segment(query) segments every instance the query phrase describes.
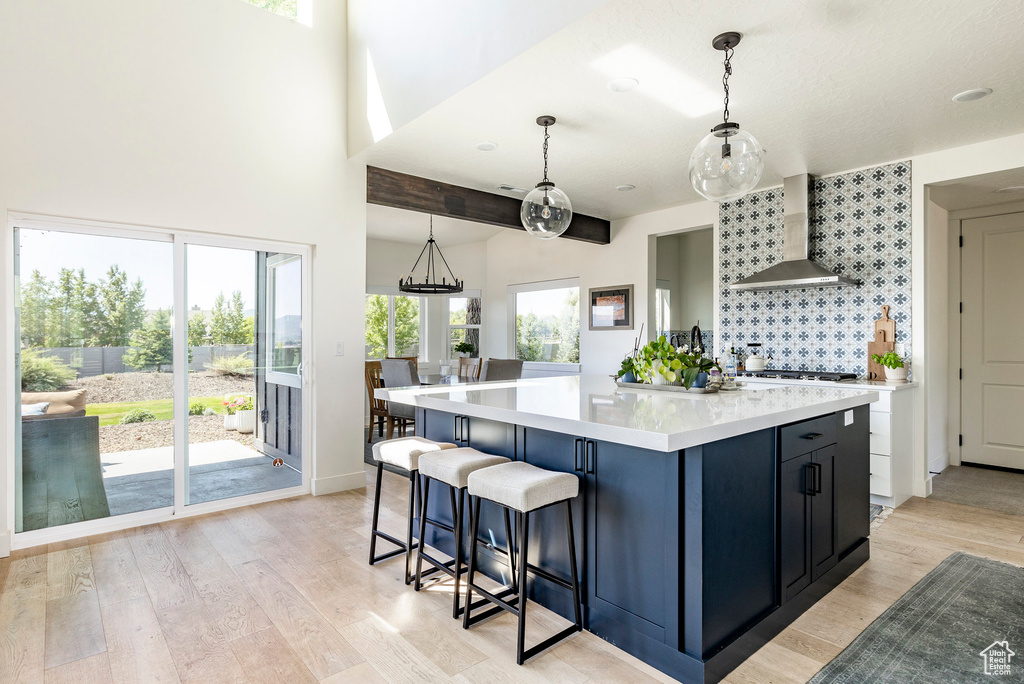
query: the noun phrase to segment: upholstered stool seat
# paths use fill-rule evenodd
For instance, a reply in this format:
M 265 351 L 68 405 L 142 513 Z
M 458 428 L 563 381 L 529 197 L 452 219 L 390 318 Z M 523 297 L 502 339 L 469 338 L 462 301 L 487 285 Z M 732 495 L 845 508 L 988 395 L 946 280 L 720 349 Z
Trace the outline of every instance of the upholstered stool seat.
M 464 527 L 463 522 L 467 482 L 470 475 L 478 470 L 509 462 L 509 458 L 484 453 L 472 448 L 465 447 L 428 452 L 423 454 L 419 461 L 419 472 L 422 478 L 422 504 L 419 527 L 419 550 L 417 555 L 415 589 L 419 591 L 424 574 L 422 568 L 424 560 L 432 566 L 433 570 L 443 572 L 455 580 L 453 603 L 453 617 L 457 618 L 463 609 L 460 605 L 460 586 L 463 574 Z M 452 516 L 452 525 L 428 517 L 427 510 L 432 479 L 448 485 Z M 450 561 L 441 561 L 426 552 L 425 536 L 428 523 L 435 528 L 452 533 L 454 537 L 454 552 Z M 511 539 L 510 517 L 505 514 L 506 538 Z M 509 555 L 510 572 L 514 575 L 514 566 Z M 471 506 L 468 520 L 473 516 Z
M 471 505 L 475 498 L 476 509 L 472 517 L 471 540 L 463 627 L 466 628 L 503 610 L 516 615 L 518 622 L 517 647 L 517 663 L 521 664 L 561 640 L 582 629 L 582 615 L 571 502 L 579 494 L 579 480 L 575 474 L 549 471 L 527 463 L 518 461 L 500 464 L 474 471 L 466 478 Z M 517 553 L 518 579 L 512 580 L 512 587 L 493 592 L 474 584 L 481 504 L 486 499 L 515 512 L 518 534 Z M 525 649 L 525 634 L 527 603 L 527 572 L 572 592 L 574 623 L 530 648 Z M 559 504 L 565 504 L 570 579 L 558 576 L 529 562 L 531 516 L 542 509 Z M 478 606 L 472 602 L 474 591 L 495 607 L 473 616 L 471 611 Z M 536 547 L 542 550 L 551 548 L 548 539 Z
M 370 537 L 369 564 L 373 565 L 401 554 L 405 554 L 405 583 L 409 585 L 412 581 L 411 564 L 411 551 L 419 545 L 413 543 L 413 523 L 419 486 L 418 470 L 420 457 L 424 454 L 438 451 L 456 449 L 457 445 L 445 442 L 438 442 L 415 436 L 387 440 L 375 443 L 372 447 L 373 456 L 377 464 L 377 469 Z M 385 463 L 408 471 L 409 485 L 409 499 L 406 538 L 404 542 L 378 529 L 383 467 Z M 376 556 L 376 545 L 378 537 L 396 545 L 397 549 Z
M 487 499 L 520 512 L 534 511 L 550 504 L 577 497 L 579 489 L 579 478 L 573 474 L 549 471 L 521 461 L 505 463 L 500 466 L 473 472 L 468 478 L 469 495 Z
M 416 436 L 386 440 L 377 442 L 372 445 L 372 455 L 375 460 L 409 471 L 418 470 L 420 457 L 425 453 L 447 450 L 458 449 L 456 444 L 445 442 L 437 442 Z

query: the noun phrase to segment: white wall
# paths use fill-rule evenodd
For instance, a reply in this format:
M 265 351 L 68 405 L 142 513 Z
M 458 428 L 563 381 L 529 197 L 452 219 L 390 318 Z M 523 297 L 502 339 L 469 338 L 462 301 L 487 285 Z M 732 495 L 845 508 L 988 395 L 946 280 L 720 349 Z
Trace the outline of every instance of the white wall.
M 702 329 L 710 329 L 714 318 L 714 268 L 717 258 L 714 249 L 714 237 L 712 229 L 692 231 L 657 237 L 657 279 L 671 282 L 671 330 L 689 330 L 699 319 Z
M 367 59 L 370 54 L 391 129 L 397 130 L 491 71 L 603 4 L 607 0 L 562 0 L 556 3 L 539 0 L 517 0 L 513 2 L 458 0 L 395 3 L 378 0 L 349 0 L 349 154 L 356 154 L 374 142 L 367 116 L 368 86 Z
M 424 245 L 375 239 L 366 239 L 366 287 L 396 287 L 400 275 L 408 273 Z M 442 246 L 445 258 L 458 277 L 464 280 L 466 290 L 483 290 L 485 285 L 486 242 L 479 241 L 458 245 Z M 441 296 L 427 296 L 426 301 L 426 332 L 425 363 L 421 361 L 420 369 L 435 372 L 440 361 L 447 352 L 445 315 L 447 311 L 446 298 Z M 484 336 L 487 332 L 481 329 L 482 347 L 486 342 Z
M 947 211 L 927 199 L 925 203 L 927 229 L 931 234 L 926 247 L 927 253 L 928 277 L 939 282 L 949 282 L 949 241 L 946 237 L 949 219 Z M 941 401 L 930 401 L 927 406 L 925 421 L 928 467 L 928 472 L 940 472 L 949 465 L 949 408 Z M 935 367 L 948 367 L 950 363 L 950 348 L 948 336 L 943 333 L 926 336 L 925 345 L 930 364 Z M 935 296 L 926 300 L 926 315 L 936 330 L 948 330 L 950 326 L 951 303 L 947 298 Z M 938 396 L 948 396 L 949 388 L 948 374 L 936 373 L 930 376 L 929 393 Z
M 946 317 L 942 315 L 940 302 L 948 303 L 950 295 L 949 256 L 941 263 L 943 248 L 938 243 L 949 244 L 948 222 L 942 212 L 928 211 L 926 187 L 931 184 L 1004 170 L 1024 167 L 1024 133 L 1003 138 L 918 156 L 912 158 L 912 203 L 913 339 L 912 360 L 916 379 L 922 384 L 915 407 L 915 446 L 914 495 L 927 496 L 931 490 L 929 463 L 943 458 L 953 447 L 947 439 L 933 434 L 933 428 L 927 423 L 935 416 L 949 416 L 951 409 L 951 391 L 942 391 L 952 374 L 952 363 L 958 354 L 950 355 L 948 343 L 944 355 L 940 338 L 948 340 L 949 306 Z
M 106 0 L 100 3 L 59 0 L 28 2 L 0 0 L 0 151 L 0 212 L 17 211 L 313 244 L 312 420 L 316 424 L 314 488 L 318 493 L 364 485 L 361 418 L 363 309 L 360 300 L 347 300 L 338 295 L 363 291 L 365 263 L 365 180 L 363 167 L 347 161 L 345 137 L 346 21 L 344 0 L 316 0 L 312 29 L 236 0 Z M 0 384 L 4 391 L 4 432 L 13 413 L 8 359 L 13 355 L 10 324 L 0 343 Z M 8 232 L 0 247 L 4 303 L 11 301 L 11 245 Z M 0 532 L 10 531 L 7 468 L 0 477 Z M 349 353 L 335 357 L 336 342 L 344 342 Z
M 613 221 L 611 244 L 603 246 L 562 239 L 542 241 L 519 231 L 506 231 L 487 241 L 487 285 L 484 293 L 483 312 L 488 338 L 484 345 L 489 357 L 508 358 L 515 353 L 508 345 L 510 319 L 507 303 L 507 285 L 579 277 L 581 298 L 580 335 L 581 372 L 609 374 L 617 371 L 624 355 L 630 351 L 643 323 L 645 340 L 650 334 L 654 319 L 648 294 L 653 292 L 657 266 L 653 262 L 654 251 L 648 243 L 659 234 L 717 226 L 718 205 L 710 202 L 698 202 Z M 634 329 L 621 331 L 588 331 L 588 310 L 585 305 L 590 288 L 634 284 Z

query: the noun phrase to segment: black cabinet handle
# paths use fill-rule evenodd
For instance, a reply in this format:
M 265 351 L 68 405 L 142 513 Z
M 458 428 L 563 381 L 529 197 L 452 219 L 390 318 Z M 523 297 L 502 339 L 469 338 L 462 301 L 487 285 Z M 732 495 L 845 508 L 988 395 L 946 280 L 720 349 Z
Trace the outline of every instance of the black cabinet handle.
M 460 441 L 460 435 L 459 431 L 460 423 L 461 416 L 455 414 L 454 418 L 453 435 L 453 441 L 458 442 Z
M 823 493 L 822 487 L 823 471 L 823 466 L 819 463 L 812 463 L 812 467 L 814 468 L 815 476 L 815 482 L 814 486 L 815 494 L 819 494 Z
M 578 438 L 574 440 L 574 470 L 577 472 L 582 472 L 583 470 L 582 455 L 583 439 Z
M 823 433 L 809 433 L 802 436 L 803 439 L 812 440 L 818 439 L 824 436 Z
M 593 474 L 595 469 L 595 456 L 596 446 L 595 442 L 591 440 L 587 440 L 585 444 L 586 473 Z
M 470 440 L 470 421 L 468 416 L 463 416 L 462 424 L 462 441 L 466 443 L 467 447 Z
M 814 483 L 814 475 L 815 471 L 813 463 L 809 463 L 804 466 L 805 484 L 805 493 L 810 496 L 815 496 L 816 494 Z

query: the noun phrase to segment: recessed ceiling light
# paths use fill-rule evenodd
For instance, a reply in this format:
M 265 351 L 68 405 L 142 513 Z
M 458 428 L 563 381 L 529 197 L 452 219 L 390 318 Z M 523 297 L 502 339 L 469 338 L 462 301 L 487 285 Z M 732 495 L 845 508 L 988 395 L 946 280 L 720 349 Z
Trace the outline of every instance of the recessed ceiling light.
M 635 185 L 627 184 L 623 184 L 625 185 L 620 185 L 616 187 L 616 190 L 625 192 L 626 191 L 630 191 L 635 189 Z
M 1000 193 L 1007 193 L 1024 192 L 1024 185 L 1016 185 L 1014 186 L 1009 186 L 1005 187 L 995 190 L 995 192 Z
M 985 97 L 993 92 L 991 88 L 978 88 L 961 92 L 952 97 L 953 101 L 958 103 L 974 101 Z
M 527 190 L 506 184 L 498 185 L 497 189 L 507 192 L 510 192 L 524 194 L 528 191 Z
M 481 151 L 492 151 L 498 148 L 498 144 L 490 141 L 483 141 L 476 144 L 477 149 Z
M 632 91 L 639 86 L 639 82 L 637 79 L 629 77 L 625 77 L 623 78 L 617 78 L 608 82 L 607 87 L 610 91 L 619 93 Z

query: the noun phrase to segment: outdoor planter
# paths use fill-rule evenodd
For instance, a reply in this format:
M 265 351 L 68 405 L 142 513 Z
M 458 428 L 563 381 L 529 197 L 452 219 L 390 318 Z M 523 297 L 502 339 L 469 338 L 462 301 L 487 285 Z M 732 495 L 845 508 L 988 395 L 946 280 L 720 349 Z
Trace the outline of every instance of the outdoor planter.
M 234 417 L 236 419 L 234 429 L 241 433 L 249 434 L 254 432 L 256 427 L 256 412 L 254 408 L 250 410 L 245 410 L 237 411 Z
M 224 426 L 225 430 L 238 430 L 238 418 L 237 414 L 224 414 Z

